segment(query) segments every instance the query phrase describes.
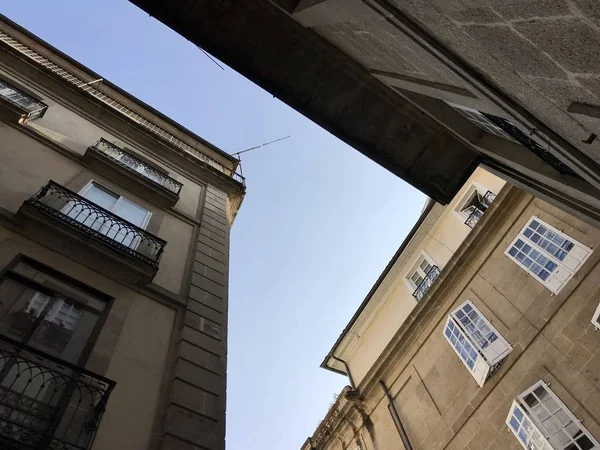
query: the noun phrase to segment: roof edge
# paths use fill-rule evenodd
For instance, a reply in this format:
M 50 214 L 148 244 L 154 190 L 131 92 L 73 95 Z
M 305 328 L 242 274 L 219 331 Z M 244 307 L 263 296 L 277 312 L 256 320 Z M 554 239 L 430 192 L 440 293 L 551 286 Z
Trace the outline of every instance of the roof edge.
M 102 76 L 63 52 L 4 15 L 0 13 L 0 21 L 5 23 L 38 44 L 46 48 L 50 51 L 66 61 L 66 62 L 87 73 L 92 77 L 98 79 L 102 78 L 102 83 L 119 94 L 130 100 L 175 128 L 181 132 L 196 140 L 224 158 L 230 161 L 235 165 L 238 163 L 238 159 L 211 143 L 177 122 L 108 80 Z
M 373 296 L 385 279 L 406 248 L 436 204 L 436 201 L 430 200 L 425 206 L 416 222 L 409 232 L 392 258 L 386 266 L 373 286 L 336 341 L 320 365 L 321 368 L 343 375 L 349 375 L 345 372 L 334 368 L 328 365 L 329 360 L 334 356 L 335 351 L 343 339 L 362 313 L 371 300 Z

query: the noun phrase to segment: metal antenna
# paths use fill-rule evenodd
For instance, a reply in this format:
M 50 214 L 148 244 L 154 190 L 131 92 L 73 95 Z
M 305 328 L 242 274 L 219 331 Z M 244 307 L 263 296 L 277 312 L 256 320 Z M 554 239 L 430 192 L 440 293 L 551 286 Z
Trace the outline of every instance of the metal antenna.
M 239 155 L 268 145 L 287 139 L 291 137 L 289 134 L 288 136 L 271 141 L 264 143 L 263 144 L 248 148 L 238 152 L 232 154 L 232 156 L 237 156 L 239 161 L 240 158 Z
M 243 150 L 232 154 L 232 156 L 236 156 L 238 160 L 238 167 L 241 175 L 243 176 L 243 174 L 240 155 L 247 152 L 258 149 L 265 146 L 281 141 L 287 139 L 291 137 L 289 134 L 288 136 L 271 141 L 252 147 Z

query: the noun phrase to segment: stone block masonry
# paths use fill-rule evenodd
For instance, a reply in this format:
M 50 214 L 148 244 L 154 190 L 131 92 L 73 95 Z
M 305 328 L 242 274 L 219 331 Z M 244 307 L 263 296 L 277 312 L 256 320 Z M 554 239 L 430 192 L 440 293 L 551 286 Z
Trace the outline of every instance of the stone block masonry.
M 190 289 L 176 358 L 161 448 L 165 450 L 225 450 L 225 408 L 227 336 L 228 286 L 228 265 L 230 225 L 227 216 L 228 200 L 226 194 L 208 185 L 194 259 Z

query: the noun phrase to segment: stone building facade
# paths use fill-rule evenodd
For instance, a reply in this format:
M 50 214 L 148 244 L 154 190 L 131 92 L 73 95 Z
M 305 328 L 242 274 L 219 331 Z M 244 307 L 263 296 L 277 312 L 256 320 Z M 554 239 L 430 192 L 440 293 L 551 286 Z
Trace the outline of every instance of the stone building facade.
M 245 194 L 245 183 L 236 172 L 237 160 L 0 15 L 0 302 L 0 446 L 4 449 L 54 448 L 59 449 L 224 449 L 225 424 L 228 263 L 230 229 Z
M 274 0 L 205 2 L 130 0 L 142 9 L 211 53 L 358 150 L 442 204 L 449 203 L 479 164 L 515 185 L 596 226 L 600 226 L 600 65 L 596 54 L 600 37 L 600 11 L 596 0 L 546 0 L 524 1 L 502 0 Z
M 600 332 L 600 292 L 598 288 L 600 230 L 507 183 L 417 300 L 411 303 L 403 315 L 392 315 L 410 300 L 401 290 L 413 273 L 415 259 L 432 236 L 442 243 L 447 220 L 436 212 L 437 205 L 425 211 L 421 219 L 325 359 L 322 367 L 347 375 L 352 385 L 344 389 L 310 438 L 301 446 L 302 450 L 479 449 L 600 449 Z

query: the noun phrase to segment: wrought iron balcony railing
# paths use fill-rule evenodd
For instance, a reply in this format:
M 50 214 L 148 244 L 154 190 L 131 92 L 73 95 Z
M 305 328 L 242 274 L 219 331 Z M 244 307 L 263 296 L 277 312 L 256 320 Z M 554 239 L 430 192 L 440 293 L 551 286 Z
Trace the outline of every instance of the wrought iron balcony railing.
M 36 195 L 29 199 L 25 203 L 78 229 L 93 238 L 125 254 L 151 266 L 157 268 L 166 243 L 165 241 L 144 230 L 75 193 L 50 180 Z
M 45 113 L 48 107 L 47 105 L 20 90 L 1 79 L 0 80 L 0 97 L 19 108 L 23 111 L 23 121 L 26 122 L 41 118 Z
M 0 448 L 11 450 L 40 450 L 44 449 L 61 450 L 89 450 L 91 446 L 115 382 L 15 341 L 0 334 Z
M 413 293 L 413 297 L 418 301 L 419 301 L 424 297 L 426 293 L 440 274 L 440 270 L 439 267 L 434 265 L 423 279 L 419 284 Z
M 152 167 L 128 152 L 102 138 L 98 142 L 89 148 L 91 150 L 102 155 L 130 172 L 142 177 L 146 181 L 156 187 L 167 191 L 172 194 L 179 196 L 183 184 L 175 180 L 166 174 Z
M 473 211 L 471 213 L 467 219 L 466 218 L 465 224 L 471 228 L 474 228 L 483 215 L 487 209 L 489 207 L 496 197 L 494 193 L 488 190 L 485 194 L 481 199 L 481 205 L 484 208 L 477 208 Z
M 513 139 L 522 145 L 540 158 L 545 162 L 551 166 L 561 174 L 567 174 L 576 177 L 580 177 L 577 173 L 567 165 L 561 161 L 549 151 L 525 133 L 519 128 L 506 119 L 501 117 L 485 113 L 482 113 L 488 120 L 508 134 Z

